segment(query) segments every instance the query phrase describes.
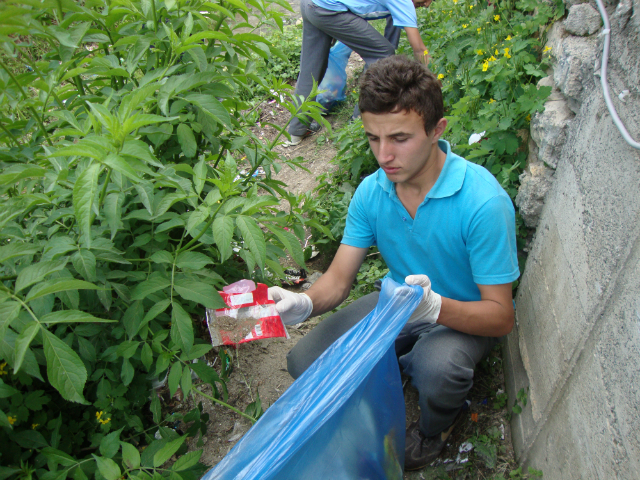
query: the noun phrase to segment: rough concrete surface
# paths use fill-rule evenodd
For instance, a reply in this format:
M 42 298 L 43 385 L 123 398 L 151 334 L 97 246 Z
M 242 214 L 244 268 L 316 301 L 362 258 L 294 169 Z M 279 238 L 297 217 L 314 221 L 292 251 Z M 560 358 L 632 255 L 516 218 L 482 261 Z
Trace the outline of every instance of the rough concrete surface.
M 528 392 L 528 402 L 521 415 L 514 416 L 511 424 L 514 447 L 519 462 L 543 471 L 545 479 L 640 479 L 640 268 L 640 152 L 625 143 L 604 103 L 599 76 L 602 42 L 596 35 L 587 39 L 570 35 L 565 27 L 554 27 L 548 36 L 556 61 L 553 78 L 575 116 L 565 127 L 564 142 L 553 142 L 558 164 L 546 195 L 517 296 L 517 325 L 505 345 L 505 377 L 510 398 L 522 389 Z M 612 25 L 608 81 L 616 110 L 633 139 L 640 140 L 640 0 L 606 4 Z M 538 121 L 540 130 L 534 137 L 539 148 L 548 129 L 558 128 L 551 122 Z M 542 161 L 534 156 L 530 162 Z

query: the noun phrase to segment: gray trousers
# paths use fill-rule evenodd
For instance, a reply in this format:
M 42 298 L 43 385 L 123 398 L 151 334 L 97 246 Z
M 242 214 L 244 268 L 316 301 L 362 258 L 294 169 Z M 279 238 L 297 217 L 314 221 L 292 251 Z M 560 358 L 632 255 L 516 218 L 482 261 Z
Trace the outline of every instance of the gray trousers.
M 488 355 L 499 339 L 491 337 L 475 336 L 459 332 L 438 324 L 420 324 L 412 323 L 405 326 L 396 340 L 395 345 L 400 367 L 405 374 L 411 377 L 411 381 L 419 393 L 419 404 L 421 412 L 420 427 L 423 434 L 429 437 L 440 433 L 449 427 L 464 404 L 467 395 L 473 384 L 474 369 L 479 361 Z M 287 368 L 292 377 L 297 378 L 338 338 L 372 311 L 378 301 L 378 291 L 358 299 L 358 300 L 327 318 L 300 340 L 287 356 Z
M 327 68 L 332 39 L 339 40 L 360 55 L 365 62 L 365 68 L 377 60 L 394 54 L 397 47 L 402 29 L 398 27 L 393 26 L 391 17 L 388 17 L 384 37 L 364 19 L 350 12 L 336 12 L 317 6 L 310 0 L 300 0 L 300 8 L 303 20 L 303 32 L 300 71 L 295 90 L 297 96 L 302 95 L 305 99 L 311 92 L 314 79 L 320 84 Z M 304 135 L 307 130 L 307 124 L 294 117 L 288 128 L 288 132 L 293 135 Z

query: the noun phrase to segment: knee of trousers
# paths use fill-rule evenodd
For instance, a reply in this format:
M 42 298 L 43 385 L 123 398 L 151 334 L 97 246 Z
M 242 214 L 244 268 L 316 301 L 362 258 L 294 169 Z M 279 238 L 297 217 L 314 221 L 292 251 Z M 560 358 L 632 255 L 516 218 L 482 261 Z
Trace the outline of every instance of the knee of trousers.
M 466 367 L 458 364 L 446 356 L 438 359 L 428 358 L 412 366 L 411 372 L 413 383 L 421 393 L 430 397 L 450 393 L 452 394 L 456 392 L 460 393 L 468 391 L 473 384 L 473 368 Z
M 287 363 L 287 370 L 291 377 L 295 380 L 305 371 L 307 367 L 303 365 L 295 351 L 295 347 L 288 352 L 286 357 Z

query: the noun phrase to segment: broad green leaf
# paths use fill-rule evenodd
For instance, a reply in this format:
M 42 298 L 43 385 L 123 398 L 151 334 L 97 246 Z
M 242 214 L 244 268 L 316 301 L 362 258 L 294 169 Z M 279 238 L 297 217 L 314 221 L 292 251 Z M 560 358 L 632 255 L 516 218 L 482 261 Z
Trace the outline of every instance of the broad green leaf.
M 87 246 L 90 247 L 91 241 L 91 224 L 92 208 L 98 187 L 98 179 L 102 166 L 97 163 L 93 163 L 81 173 L 75 183 L 72 197 L 76 220 L 86 238 Z
M 116 354 L 120 357 L 127 358 L 131 358 L 135 353 L 140 343 L 139 341 L 125 341 L 120 344 L 116 350 Z
M 220 295 L 211 285 L 201 282 L 185 279 L 180 279 L 175 281 L 174 286 L 175 291 L 182 297 L 187 300 L 193 301 L 206 307 L 214 309 L 225 308 L 226 306 Z
M 54 312 L 45 315 L 40 318 L 40 322 L 48 324 L 67 323 L 92 323 L 96 322 L 107 323 L 117 323 L 117 320 L 111 320 L 99 318 L 85 312 L 76 310 L 62 310 Z
M 134 182 L 138 182 L 142 180 L 136 171 L 122 156 L 112 153 L 103 158 L 103 163 L 112 169 L 120 173 Z
M 266 257 L 266 245 L 263 232 L 252 217 L 244 216 L 241 215 L 236 218 L 236 224 L 243 236 L 243 240 L 253 255 L 261 270 L 262 268 L 263 270 Z
M 119 438 L 123 428 L 112 432 L 105 436 L 101 439 L 99 448 L 100 452 L 104 457 L 111 458 L 115 456 L 118 451 L 120 447 L 120 443 Z
M 0 264 L 4 264 L 9 259 L 21 256 L 28 255 L 32 255 L 38 253 L 41 249 L 38 245 L 17 242 L 13 242 L 0 248 Z
M 23 430 L 16 433 L 11 436 L 11 440 L 26 449 L 38 449 L 49 446 L 48 442 L 40 432 L 36 430 Z
M 149 258 L 155 263 L 162 263 L 173 264 L 173 255 L 170 253 L 164 250 L 160 250 L 153 253 Z
M 130 339 L 137 334 L 141 327 L 143 322 L 144 312 L 142 301 L 134 301 L 127 309 L 125 313 L 122 318 L 121 323 L 124 327 L 127 334 Z
M 68 259 L 67 258 L 64 258 L 52 261 L 42 261 L 24 268 L 18 275 L 15 286 L 15 291 L 18 292 L 31 285 L 42 280 L 51 273 L 61 270 L 65 267 Z
M 295 235 L 290 232 L 273 225 L 265 224 L 266 228 L 276 235 L 276 236 L 284 246 L 286 250 L 290 253 L 294 261 L 301 267 L 305 268 L 304 255 L 303 250 L 299 240 Z
M 64 342 L 52 333 L 43 329 L 43 344 L 47 367 L 47 374 L 50 384 L 59 391 L 63 398 L 69 401 L 84 404 L 88 404 L 83 395 L 83 391 L 87 378 L 87 374 L 86 369 L 82 361 L 76 353 Z
M 171 193 L 166 195 L 165 195 L 159 203 L 155 210 L 154 218 L 157 218 L 167 212 L 172 205 L 177 202 L 183 200 L 187 199 L 187 195 L 176 193 Z
M 166 288 L 171 285 L 171 281 L 167 278 L 160 276 L 153 276 L 148 279 L 142 282 L 136 286 L 131 294 L 131 300 L 142 300 L 148 296 L 153 293 Z
M 180 269 L 186 268 L 192 270 L 199 270 L 210 264 L 213 264 L 214 262 L 211 258 L 206 255 L 202 253 L 196 252 L 181 252 L 178 256 L 176 264 Z
M 193 323 L 190 317 L 180 304 L 174 301 L 172 304 L 172 313 L 171 338 L 183 351 L 188 352 L 193 344 L 194 340 Z
M 147 210 L 151 216 L 153 214 L 153 207 L 154 187 L 152 183 L 147 181 L 138 183 L 134 186 L 139 196 L 140 200 Z
M 165 311 L 170 304 L 171 303 L 170 299 L 164 299 L 154 304 L 149 310 L 143 319 L 143 324 L 145 324 L 157 317 L 160 314 Z
M 173 454 L 175 454 L 182 445 L 186 439 L 186 436 L 182 436 L 168 443 L 163 447 L 154 455 L 153 462 L 153 466 L 157 468 L 164 464 L 168 460 L 170 459 Z
M 200 358 L 212 349 L 212 345 L 208 344 L 197 344 L 193 346 L 188 355 L 182 356 L 180 358 L 185 361 L 189 361 Z
M 203 382 L 208 383 L 214 386 L 216 382 L 222 382 L 217 372 L 211 367 L 210 367 L 203 362 L 197 362 L 188 365 L 198 376 Z
M 24 329 L 19 335 L 16 340 L 15 347 L 15 354 L 13 368 L 14 366 L 14 375 L 20 370 L 27 350 L 28 350 L 31 343 L 40 329 L 40 324 L 36 322 L 33 322 Z
M 194 188 L 198 196 L 202 191 L 204 187 L 206 179 L 207 173 L 207 166 L 203 157 L 194 167 L 194 176 L 193 180 L 194 184 Z
M 212 95 L 192 93 L 183 96 L 181 98 L 199 107 L 209 116 L 228 127 L 231 127 L 231 122 L 229 114 L 227 110 L 220 101 L 219 101 Z
M 122 457 L 125 467 L 130 470 L 137 469 L 140 465 L 140 454 L 136 447 L 129 443 L 124 442 L 120 442 L 122 449 Z
M 94 281 L 96 276 L 96 257 L 92 252 L 86 249 L 82 248 L 71 257 L 71 260 L 77 272 L 88 281 Z
M 182 153 L 188 158 L 194 157 L 197 151 L 197 145 L 195 137 L 191 128 L 186 124 L 182 123 L 177 126 L 177 133 L 178 141 L 182 149 Z
M 182 378 L 181 376 L 180 384 L 182 388 L 183 393 L 185 397 L 190 394 L 192 384 L 191 371 L 189 368 L 185 368 L 182 373 Z
M 148 372 L 153 362 L 153 353 L 151 348 L 148 343 L 145 343 L 142 348 L 141 353 L 141 361 L 146 369 Z
M 57 463 L 64 466 L 70 466 L 74 465 L 78 463 L 78 461 L 66 453 L 51 447 L 46 447 L 39 452 L 48 459 Z
M 116 462 L 109 458 L 105 458 L 97 456 L 94 454 L 92 454 L 95 460 L 101 475 L 107 480 L 118 480 L 121 476 L 121 472 L 119 467 Z
M 179 386 L 182 373 L 182 366 L 180 362 L 175 362 L 171 367 L 170 372 L 168 376 L 168 384 L 170 396 L 173 396 L 176 392 Z
M 180 471 L 188 469 L 196 465 L 200 459 L 203 453 L 203 450 L 198 450 L 196 451 L 188 452 L 180 457 L 172 466 L 171 469 L 174 471 Z
M 45 169 L 29 165 L 25 165 L 21 164 L 6 168 L 2 174 L 0 174 L 0 186 L 12 185 L 20 181 L 21 179 L 33 177 L 43 177 L 46 171 Z
M 5 427 L 10 429 L 13 430 L 13 427 L 11 423 L 8 419 L 6 414 L 1 410 L 0 411 L 0 427 Z M 18 471 L 20 470 L 15 470 Z
M 4 337 L 4 332 L 11 324 L 14 319 L 17 318 L 21 308 L 21 304 L 16 301 L 6 301 L 1 303 L 0 304 L 0 338 Z
M 80 280 L 71 280 L 64 278 L 57 278 L 40 283 L 34 286 L 29 292 L 26 298 L 27 302 L 49 294 L 72 290 L 81 290 L 85 289 L 90 290 L 97 290 L 100 288 L 92 283 Z
M 124 227 L 121 218 L 122 212 L 122 208 L 124 201 L 124 194 L 120 192 L 118 193 L 111 193 L 106 196 L 102 210 L 108 226 L 111 232 L 111 239 L 113 239 L 118 231 Z
M 1 378 L 0 380 L 0 398 L 7 398 L 13 395 L 19 391 L 17 390 L 11 386 L 6 384 Z
M 212 231 L 214 240 L 220 252 L 220 262 L 223 263 L 232 255 L 232 247 L 231 243 L 233 238 L 234 226 L 234 222 L 232 218 L 228 216 L 217 216 L 212 225 Z
M 121 378 L 124 386 L 128 386 L 132 382 L 135 372 L 134 368 L 129 359 L 125 358 L 123 360 L 121 372 Z

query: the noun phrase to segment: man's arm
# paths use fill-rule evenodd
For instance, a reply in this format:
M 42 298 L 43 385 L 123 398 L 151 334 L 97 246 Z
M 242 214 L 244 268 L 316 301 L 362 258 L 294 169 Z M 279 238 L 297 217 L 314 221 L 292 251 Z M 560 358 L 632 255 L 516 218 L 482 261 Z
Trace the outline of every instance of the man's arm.
M 430 60 L 430 56 L 426 53 L 426 48 L 421 37 L 417 28 L 411 27 L 404 27 L 409 42 L 412 48 L 414 54 L 414 58 L 419 62 L 423 63 L 424 65 L 428 65 Z
M 342 244 L 339 248 L 328 270 L 304 293 L 311 298 L 313 305 L 313 309 L 310 316 L 317 316 L 333 309 L 339 305 L 347 298 L 358 271 L 367 253 L 367 249 Z
M 442 304 L 437 323 L 468 334 L 483 336 L 500 337 L 511 332 L 514 322 L 514 313 L 512 297 L 512 283 L 496 285 L 478 285 L 481 295 L 481 300 L 474 302 L 464 302 L 442 297 Z

